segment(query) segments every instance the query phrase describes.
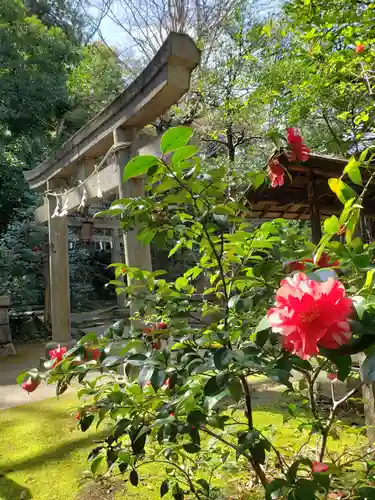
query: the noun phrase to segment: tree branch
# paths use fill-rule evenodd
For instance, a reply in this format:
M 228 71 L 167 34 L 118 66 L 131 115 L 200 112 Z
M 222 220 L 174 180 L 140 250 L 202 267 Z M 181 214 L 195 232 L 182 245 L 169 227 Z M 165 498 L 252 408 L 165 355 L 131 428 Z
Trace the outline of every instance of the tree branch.
M 327 443 L 329 432 L 331 428 L 338 409 L 340 405 L 347 401 L 348 399 L 354 395 L 363 384 L 363 382 L 361 382 L 354 388 L 350 391 L 341 399 L 336 401 L 334 393 L 333 382 L 331 384 L 331 389 L 333 401 L 329 416 L 327 423 L 322 432 L 323 437 L 319 455 L 319 461 L 323 462 Z
M 268 481 L 263 470 L 259 464 L 257 464 L 249 454 L 245 452 L 241 453 L 243 454 L 251 464 L 255 472 L 262 484 L 265 489 L 268 485 Z M 233 444 L 221 436 L 215 433 L 206 427 L 204 426 L 200 429 L 220 441 L 224 444 L 236 451 L 237 451 L 237 447 Z

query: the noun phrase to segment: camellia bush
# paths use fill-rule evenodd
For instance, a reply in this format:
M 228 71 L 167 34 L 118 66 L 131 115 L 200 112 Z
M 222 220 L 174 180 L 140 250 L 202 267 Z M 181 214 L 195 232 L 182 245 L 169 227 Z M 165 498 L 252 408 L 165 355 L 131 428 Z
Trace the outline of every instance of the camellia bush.
M 200 159 L 197 148 L 188 144 L 193 130 L 179 126 L 166 132 L 161 140 L 161 157 L 147 156 L 134 157 L 124 169 L 124 182 L 145 175 L 146 197 L 116 200 L 108 213 L 120 217 L 124 231 L 137 227 L 139 240 L 147 244 L 155 238 L 166 243 L 177 241 L 169 256 L 183 248 L 196 256 L 195 265 L 171 282 L 164 279 L 164 270 L 147 271 L 114 263 L 117 293 L 126 293 L 133 317 L 130 328 L 118 323 L 100 337 L 90 333 L 68 351 L 64 346 L 51 351 L 45 373 L 34 369 L 19 376 L 25 390 L 32 392 L 44 380 L 57 383 L 57 392 L 61 395 L 74 380 L 81 384 L 78 394 L 82 402 L 77 418 L 83 433 L 94 424 L 106 434 L 89 455 L 91 475 L 97 479 L 120 475 L 136 487 L 147 463 L 158 463 L 161 497 L 208 499 L 224 498 L 224 489 L 217 477 L 233 469 L 247 480 L 250 498 L 283 499 L 374 498 L 372 452 L 364 436 L 357 446 L 336 446 L 345 430 L 350 429 L 355 443 L 360 430 L 345 423 L 343 410 L 361 398 L 361 385 L 375 381 L 373 266 L 375 244 L 365 244 L 355 235 L 364 197 L 373 175 L 370 150 L 362 154 L 360 159 L 351 159 L 341 178 L 328 180 L 344 207 L 340 217 L 332 216 L 324 222 L 324 234 L 317 248 L 311 243 L 305 226 L 280 219 L 253 226 L 246 217 L 251 209 L 236 190 L 236 175 Z M 285 420 L 293 425 L 290 447 L 278 447 L 274 435 L 282 430 L 254 423 L 251 381 L 253 376 L 263 376 L 285 387 L 283 398 Z M 248 175 L 254 190 L 265 182 L 283 190 L 285 168 L 279 163 L 279 155 L 286 151 L 291 161 L 306 161 L 310 152 L 297 129 L 290 129 L 283 149 L 273 154 L 265 172 Z M 316 389 L 317 379 L 323 374 L 333 393 L 327 407 L 320 404 Z M 365 352 L 360 375 L 352 367 L 352 355 Z M 196 284 L 203 276 L 207 285 L 203 294 L 196 293 Z M 339 381 L 346 382 L 347 392 L 338 394 Z

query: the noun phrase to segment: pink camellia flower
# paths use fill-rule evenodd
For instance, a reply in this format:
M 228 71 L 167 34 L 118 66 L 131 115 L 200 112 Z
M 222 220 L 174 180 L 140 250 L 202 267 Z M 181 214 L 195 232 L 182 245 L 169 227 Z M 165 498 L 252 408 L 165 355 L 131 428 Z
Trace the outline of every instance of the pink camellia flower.
M 315 473 L 319 473 L 328 471 L 329 467 L 325 464 L 320 462 L 315 461 L 313 462 L 312 463 L 312 472 Z
M 57 345 L 59 346 L 55 349 L 49 350 L 49 356 L 51 360 L 55 360 L 53 367 L 54 367 L 61 361 L 62 361 L 64 355 L 67 351 L 67 347 L 60 347 L 60 345 Z
M 21 386 L 23 390 L 24 390 L 29 393 L 34 392 L 38 386 L 39 386 L 41 381 L 39 377 L 38 378 L 34 378 L 30 377 L 25 381 L 23 382 Z
M 332 381 L 336 381 L 337 379 L 337 374 L 333 373 L 328 373 L 327 376 L 328 379 Z
M 330 278 L 324 282 L 319 282 L 309 279 L 302 273 L 296 273 L 293 277 L 289 277 L 282 281 L 276 296 L 275 306 L 268 311 L 267 316 L 271 327 L 274 332 L 282 335 L 282 346 L 287 350 L 303 359 L 307 359 L 319 353 L 319 345 L 326 348 L 334 349 L 349 342 L 351 335 L 348 318 L 352 311 L 352 300 L 347 297 L 343 286 L 340 281 Z
M 285 172 L 277 158 L 273 158 L 275 159 L 270 160 L 268 164 L 267 172 L 269 176 L 271 182 L 271 186 L 274 188 L 283 186 L 284 184 L 284 178 Z
M 355 48 L 355 52 L 358 54 L 360 54 L 364 52 L 365 50 L 365 45 L 361 44 L 357 44 Z
M 302 162 L 307 161 L 309 157 L 310 149 L 304 144 L 304 140 L 300 133 L 300 130 L 297 128 L 288 128 L 287 131 L 288 134 L 287 139 L 289 146 L 290 150 L 287 155 L 289 161 L 298 161 Z

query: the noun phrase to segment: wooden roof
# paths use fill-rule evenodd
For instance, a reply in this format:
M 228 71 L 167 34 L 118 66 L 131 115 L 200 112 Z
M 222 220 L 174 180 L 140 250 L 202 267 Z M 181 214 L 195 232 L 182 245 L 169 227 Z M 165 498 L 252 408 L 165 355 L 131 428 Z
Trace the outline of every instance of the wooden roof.
M 248 189 L 245 196 L 251 205 L 251 217 L 272 219 L 277 218 L 304 220 L 310 219 L 309 184 L 309 180 L 314 179 L 314 201 L 320 213 L 321 221 L 333 214 L 340 214 L 343 206 L 329 187 L 328 178 L 339 178 L 348 162 L 347 159 L 314 154 L 310 154 L 309 159 L 302 163 L 290 163 L 284 153 L 279 158 L 280 163 L 290 172 L 291 179 L 285 173 L 285 183 L 282 187 L 272 188 L 268 183 L 264 183 L 258 190 Z M 375 218 L 375 184 L 370 189 L 365 199 L 364 208 L 365 214 Z M 352 185 L 353 189 L 359 192 L 358 186 Z

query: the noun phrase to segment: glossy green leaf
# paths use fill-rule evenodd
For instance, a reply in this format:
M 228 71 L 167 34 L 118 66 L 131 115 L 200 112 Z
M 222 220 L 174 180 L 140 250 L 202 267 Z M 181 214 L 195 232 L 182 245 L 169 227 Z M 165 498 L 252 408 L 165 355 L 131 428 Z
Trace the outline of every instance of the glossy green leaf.
M 186 443 L 188 444 L 183 444 L 183 449 L 187 452 L 192 454 L 197 453 L 200 451 L 200 446 L 196 444 L 192 443 Z
M 233 358 L 233 354 L 231 350 L 227 348 L 222 348 L 217 350 L 214 354 L 214 359 L 215 367 L 219 370 L 221 370 L 227 367 L 231 362 Z
M 153 375 L 152 373 L 151 379 L 151 383 L 153 388 L 155 392 L 161 387 L 162 387 L 167 378 L 165 370 L 163 369 L 154 368 Z
M 229 384 L 229 390 L 232 398 L 238 403 L 241 399 L 243 392 L 242 384 L 238 378 L 232 378 Z
M 101 475 L 107 472 L 107 463 L 105 457 L 101 455 L 100 455 L 93 459 L 90 467 L 93 474 L 94 475 Z
M 171 128 L 164 133 L 161 139 L 160 148 L 162 153 L 165 154 L 176 150 L 186 145 L 190 138 L 193 132 L 191 128 L 187 127 L 180 126 Z
M 86 432 L 90 427 L 94 420 L 95 416 L 93 415 L 89 415 L 85 416 L 82 416 L 79 423 L 80 427 L 82 432 Z
M 330 189 L 335 193 L 337 197 L 344 205 L 351 199 L 357 197 L 357 193 L 349 186 L 340 179 L 336 178 L 330 178 L 328 182 Z
M 206 423 L 206 417 L 204 413 L 202 411 L 198 410 L 193 410 L 193 411 L 189 413 L 187 417 L 187 421 L 192 425 L 196 427 L 198 427 L 201 425 Z
M 166 479 L 161 483 L 160 490 L 160 497 L 162 497 L 166 495 L 168 493 L 169 489 L 169 481 L 170 480 Z
M 134 469 L 132 469 L 129 475 L 129 479 L 131 484 L 134 486 L 138 486 L 139 480 L 138 474 L 136 470 Z
M 150 155 L 146 155 L 142 156 L 137 156 L 131 159 L 125 167 L 123 177 L 123 183 L 134 177 L 138 177 L 144 174 L 152 167 L 156 165 L 162 165 L 162 162 L 157 157 Z
M 334 235 L 338 233 L 339 229 L 339 222 L 338 218 L 334 215 L 331 216 L 324 221 L 324 231 L 329 234 Z
M 156 228 L 144 227 L 137 235 L 137 240 L 140 241 L 145 244 L 149 244 L 154 238 L 157 233 L 157 229 Z
M 171 159 L 171 164 L 174 166 L 178 166 L 180 163 L 193 156 L 198 152 L 198 148 L 196 146 L 192 145 L 189 145 L 181 147 L 174 152 Z
M 349 177 L 352 182 L 358 185 L 362 185 L 362 178 L 361 173 L 359 168 L 361 164 L 362 163 L 358 161 L 353 157 L 352 156 L 348 163 L 344 169 L 344 173 L 346 173 Z

